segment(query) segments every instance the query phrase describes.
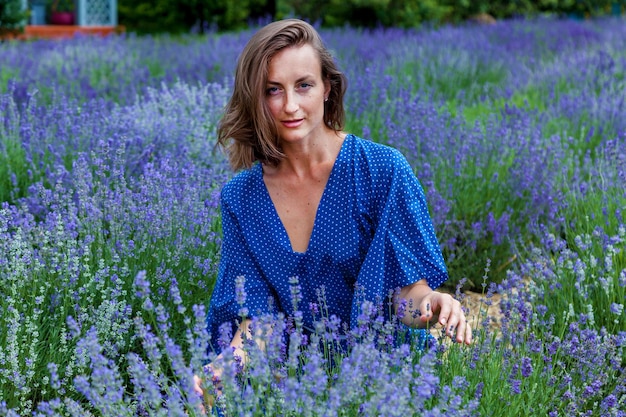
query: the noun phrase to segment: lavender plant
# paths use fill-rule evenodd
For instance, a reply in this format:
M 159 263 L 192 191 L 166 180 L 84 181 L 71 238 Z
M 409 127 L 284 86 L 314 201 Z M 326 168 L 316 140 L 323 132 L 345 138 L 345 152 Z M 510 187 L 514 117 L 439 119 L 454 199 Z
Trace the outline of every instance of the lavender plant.
M 254 318 L 254 336 L 267 340 L 263 351 L 251 339 L 244 345 L 250 362 L 243 368 L 227 350 L 220 396 L 201 367 L 216 356 L 208 351 L 204 312 L 210 298 L 220 245 L 219 189 L 230 176 L 225 158 L 213 146 L 216 124 L 229 93 L 236 58 L 250 32 L 177 38 L 123 37 L 0 43 L 0 415 L 75 416 L 104 415 L 200 415 L 202 410 L 229 415 L 478 415 L 623 416 L 626 408 L 625 234 L 623 211 L 626 206 L 626 121 L 623 95 L 626 70 L 626 30 L 622 20 L 562 21 L 540 19 L 503 21 L 493 26 L 443 27 L 436 29 L 319 29 L 350 80 L 347 98 L 348 130 L 402 149 L 424 186 L 451 276 L 450 291 L 456 283 L 483 290 L 483 307 L 471 312 L 477 340 L 470 348 L 452 344 L 434 328 L 437 343 L 423 351 L 423 343 L 406 337 L 395 316 L 385 320 L 390 300 L 363 300 L 362 313 L 354 329 L 324 313 L 324 288 L 310 306 L 301 301 L 294 281 L 294 309 L 287 314 Z M 308 308 L 318 320 L 313 334 L 298 327 L 299 313 Z M 205 376 L 206 398 L 216 400 L 214 407 L 193 392 L 193 374 Z M 499 321 L 486 310 L 495 295 L 501 297 Z

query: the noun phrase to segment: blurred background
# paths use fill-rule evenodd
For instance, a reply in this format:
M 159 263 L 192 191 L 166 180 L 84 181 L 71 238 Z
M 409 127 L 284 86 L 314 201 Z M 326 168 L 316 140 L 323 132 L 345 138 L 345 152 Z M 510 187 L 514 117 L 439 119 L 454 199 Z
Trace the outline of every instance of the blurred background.
M 465 0 L 118 0 L 119 23 L 131 31 L 140 33 L 177 32 L 197 31 L 201 33 L 216 30 L 222 31 L 242 29 L 253 23 L 289 17 L 300 17 L 327 27 L 350 25 L 368 27 L 379 26 L 409 27 L 455 23 L 471 20 L 486 23 L 499 19 L 544 15 L 553 15 L 581 19 L 604 15 L 621 15 L 626 8 L 626 0 L 493 0 L 487 1 Z
M 299 17 L 326 27 L 333 27 L 349 25 L 355 27 L 416 27 L 426 25 L 456 24 L 471 21 L 488 24 L 500 19 L 543 16 L 583 19 L 611 15 L 622 15 L 626 9 L 626 0 L 502 0 L 486 1 L 464 0 L 92 0 L 88 6 L 100 8 L 105 16 L 102 24 L 118 25 L 127 31 L 139 34 L 178 33 L 201 33 L 240 30 L 256 24 L 287 17 Z M 70 24 L 86 25 L 88 18 L 84 16 L 81 21 L 81 10 L 87 9 L 86 0 L 0 0 L 0 28 L 7 30 L 23 29 L 24 24 L 37 25 L 64 24 L 55 21 L 50 17 L 57 11 L 73 13 L 77 15 Z

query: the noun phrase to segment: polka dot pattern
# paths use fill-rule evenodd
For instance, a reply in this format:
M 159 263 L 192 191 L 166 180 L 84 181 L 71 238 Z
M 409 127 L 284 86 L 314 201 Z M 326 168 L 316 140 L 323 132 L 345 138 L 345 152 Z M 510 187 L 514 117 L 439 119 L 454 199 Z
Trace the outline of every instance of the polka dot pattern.
M 409 164 L 400 152 L 390 147 L 348 135 L 345 140 L 332 170 L 320 202 L 307 252 L 302 253 L 293 251 L 286 231 L 275 209 L 264 182 L 260 163 L 238 174 L 223 187 L 221 198 L 223 241 L 219 272 L 207 318 L 208 329 L 211 333 L 213 347 L 217 346 L 218 327 L 225 322 L 235 323 L 240 307 L 236 300 L 235 281 L 236 276 L 245 276 L 246 307 L 251 316 L 270 312 L 270 297 L 274 308 L 287 314 L 292 313 L 290 278 L 297 276 L 302 295 L 300 306 L 306 327 L 312 327 L 313 318 L 309 310 L 309 302 L 318 302 L 316 290 L 324 287 L 329 316 L 335 314 L 344 322 L 355 323 L 360 303 L 355 296 L 355 285 L 363 289 L 362 296 L 371 301 L 377 296 L 386 297 L 389 290 L 405 286 L 425 278 L 433 290 L 447 279 L 447 272 L 429 214 L 423 190 Z

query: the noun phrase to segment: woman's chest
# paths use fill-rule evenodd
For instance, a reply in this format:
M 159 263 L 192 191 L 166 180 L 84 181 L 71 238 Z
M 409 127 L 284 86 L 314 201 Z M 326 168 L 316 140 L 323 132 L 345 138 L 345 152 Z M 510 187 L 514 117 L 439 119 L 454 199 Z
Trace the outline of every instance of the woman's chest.
M 324 191 L 324 184 L 308 182 L 297 185 L 268 186 L 268 193 L 277 214 L 290 241 L 293 252 L 306 252 L 316 220 L 316 217 Z

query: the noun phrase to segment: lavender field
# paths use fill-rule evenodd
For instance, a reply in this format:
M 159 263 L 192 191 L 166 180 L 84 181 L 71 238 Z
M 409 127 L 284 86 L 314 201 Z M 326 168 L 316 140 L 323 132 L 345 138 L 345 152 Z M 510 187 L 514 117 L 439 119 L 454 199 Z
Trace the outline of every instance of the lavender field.
M 214 282 L 220 247 L 219 192 L 231 175 L 225 155 L 215 147 L 216 124 L 230 91 L 236 58 L 252 32 L 174 37 L 120 37 L 0 43 L 0 416 L 186 416 L 208 414 L 242 416 L 626 416 L 626 20 L 579 20 L 502 21 L 495 25 L 413 30 L 319 29 L 348 78 L 347 131 L 399 148 L 407 156 L 426 192 L 433 219 L 451 275 L 447 288 L 462 300 L 467 289 L 484 294 L 480 305 L 469 312 L 476 337 L 473 346 L 454 345 L 435 328 L 430 331 L 438 341 L 422 351 L 404 334 L 396 319 L 384 320 L 390 299 L 363 300 L 360 320 L 351 328 L 324 314 L 323 288 L 317 303 L 300 304 L 297 282 L 293 282 L 294 315 L 255 318 L 255 328 L 274 327 L 264 352 L 250 341 L 246 369 L 226 354 L 223 392 L 212 409 L 215 387 L 205 383 L 205 399 L 194 394 L 193 378 L 216 353 L 207 351 L 208 340 L 204 320 Z M 320 320 L 312 337 L 303 335 L 296 311 L 310 308 Z M 497 295 L 500 311 L 489 308 Z M 245 302 L 245 283 L 241 283 L 240 300 Z

